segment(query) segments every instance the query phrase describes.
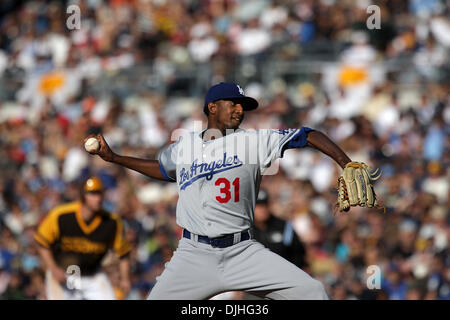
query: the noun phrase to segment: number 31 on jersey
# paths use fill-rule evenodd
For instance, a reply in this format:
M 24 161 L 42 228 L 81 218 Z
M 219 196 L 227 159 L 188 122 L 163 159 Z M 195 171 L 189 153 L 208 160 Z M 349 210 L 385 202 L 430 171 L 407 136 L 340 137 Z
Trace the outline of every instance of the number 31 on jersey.
M 228 179 L 224 178 L 220 178 L 215 181 L 215 185 L 221 187 L 220 190 L 221 196 L 217 196 L 216 198 L 218 202 L 222 203 L 226 203 L 230 201 L 232 197 L 230 189 L 231 189 L 231 185 L 233 186 L 234 196 L 234 202 L 239 202 L 239 178 L 235 178 L 231 184 Z

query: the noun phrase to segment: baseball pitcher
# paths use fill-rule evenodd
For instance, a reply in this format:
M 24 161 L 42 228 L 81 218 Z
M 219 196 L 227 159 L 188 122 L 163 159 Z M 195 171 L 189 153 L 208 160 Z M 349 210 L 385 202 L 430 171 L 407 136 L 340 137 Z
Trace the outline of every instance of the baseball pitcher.
M 205 96 L 204 111 L 208 118 L 207 129 L 182 135 L 177 141 L 160 152 L 157 160 L 140 159 L 115 154 L 109 147 L 102 135 L 95 136 L 99 141 L 99 148 L 89 152 L 98 155 L 106 161 L 118 164 L 141 173 L 152 178 L 177 183 L 179 195 L 176 212 L 177 222 L 184 230 L 177 249 L 149 294 L 148 299 L 206 299 L 226 291 L 244 291 L 263 298 L 276 299 L 328 299 L 324 286 L 299 268 L 268 249 L 254 239 L 252 232 L 254 208 L 262 176 L 275 160 L 282 157 L 286 149 L 312 147 L 331 157 L 345 170 L 339 182 L 339 194 L 338 201 L 340 210 L 347 212 L 352 205 L 372 207 L 377 205 L 372 186 L 373 176 L 364 164 L 352 161 L 344 152 L 323 133 L 306 127 L 284 130 L 243 130 L 239 128 L 246 112 L 258 108 L 258 101 L 246 96 L 238 84 L 222 82 L 211 87 Z

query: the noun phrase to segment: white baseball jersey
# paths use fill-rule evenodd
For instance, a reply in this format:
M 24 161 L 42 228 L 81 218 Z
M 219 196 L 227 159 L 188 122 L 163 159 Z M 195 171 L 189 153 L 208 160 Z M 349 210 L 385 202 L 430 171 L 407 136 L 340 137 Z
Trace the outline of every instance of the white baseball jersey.
M 158 158 L 161 171 L 165 178 L 178 184 L 179 197 L 176 214 L 178 225 L 195 234 L 217 237 L 246 230 L 252 227 L 255 203 L 261 181 L 261 177 L 274 160 L 282 157 L 285 150 L 292 148 L 301 148 L 307 146 L 307 132 L 313 130 L 305 126 L 300 129 L 272 130 L 258 130 L 254 131 L 239 129 L 223 137 L 206 141 L 202 139 L 202 132 L 193 132 L 183 136 L 160 153 Z

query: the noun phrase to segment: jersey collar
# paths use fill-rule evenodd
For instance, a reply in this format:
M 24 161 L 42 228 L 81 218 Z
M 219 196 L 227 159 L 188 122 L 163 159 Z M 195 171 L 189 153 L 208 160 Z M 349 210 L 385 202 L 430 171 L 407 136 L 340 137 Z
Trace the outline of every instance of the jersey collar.
M 77 205 L 77 209 L 75 213 L 78 224 L 82 230 L 85 234 L 89 234 L 93 232 L 100 224 L 102 219 L 99 215 L 96 215 L 89 224 L 86 223 L 81 214 L 81 209 L 82 205 L 80 201 L 78 207 Z

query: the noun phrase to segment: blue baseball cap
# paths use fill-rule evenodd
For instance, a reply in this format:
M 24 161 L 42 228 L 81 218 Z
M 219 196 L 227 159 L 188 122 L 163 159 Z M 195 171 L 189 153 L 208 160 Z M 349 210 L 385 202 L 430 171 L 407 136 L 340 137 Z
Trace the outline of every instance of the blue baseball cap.
M 206 115 L 208 110 L 207 107 L 208 103 L 217 101 L 222 100 L 239 99 L 243 107 L 243 109 L 247 111 L 256 109 L 258 106 L 258 102 L 253 98 L 245 96 L 243 89 L 239 85 L 234 83 L 221 82 L 213 86 L 208 90 L 205 97 L 204 111 Z

